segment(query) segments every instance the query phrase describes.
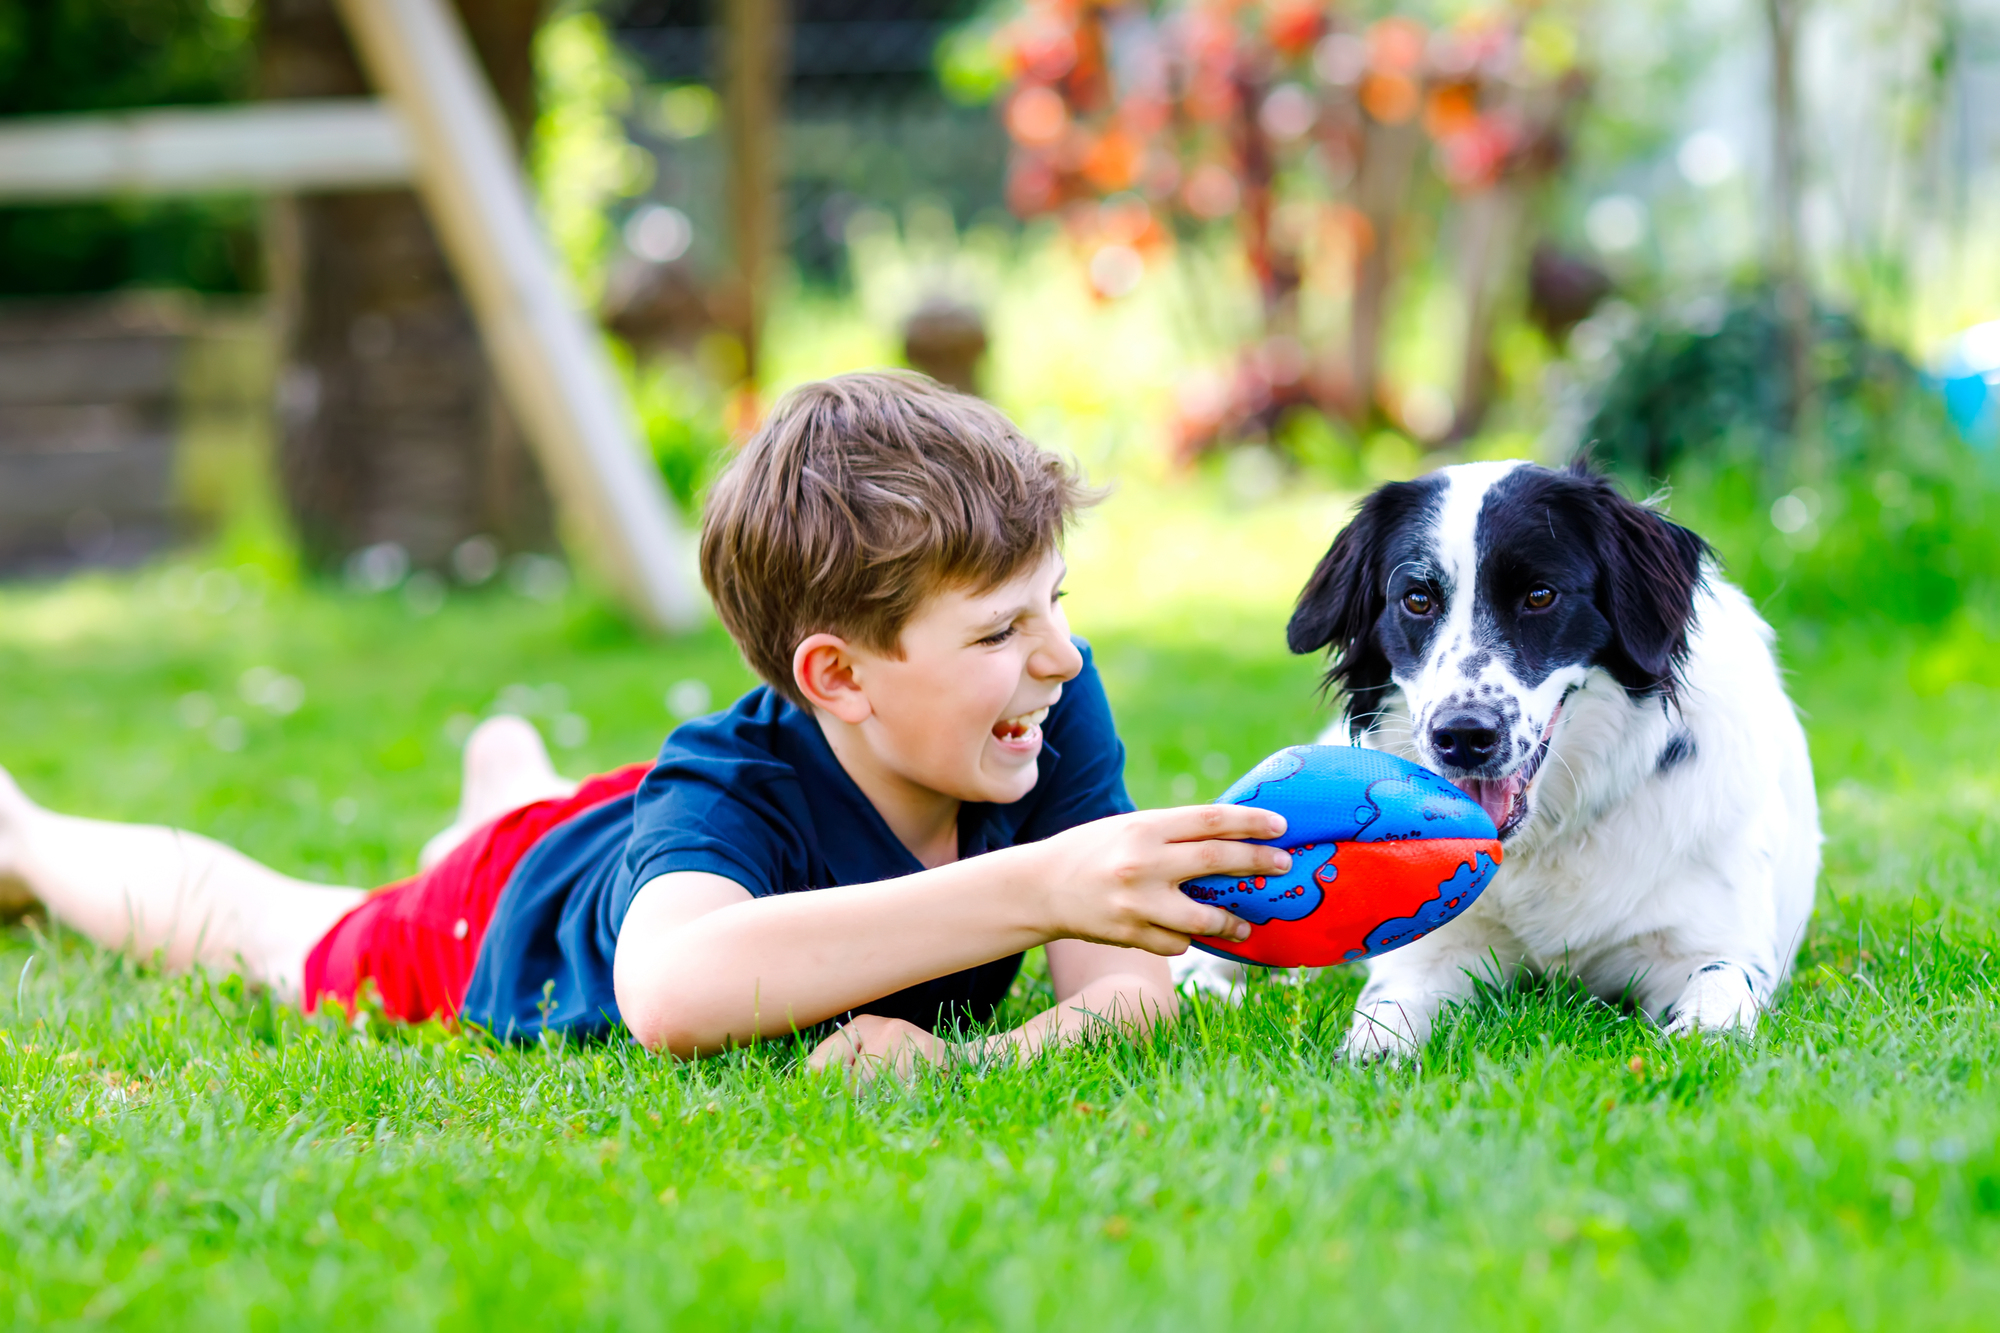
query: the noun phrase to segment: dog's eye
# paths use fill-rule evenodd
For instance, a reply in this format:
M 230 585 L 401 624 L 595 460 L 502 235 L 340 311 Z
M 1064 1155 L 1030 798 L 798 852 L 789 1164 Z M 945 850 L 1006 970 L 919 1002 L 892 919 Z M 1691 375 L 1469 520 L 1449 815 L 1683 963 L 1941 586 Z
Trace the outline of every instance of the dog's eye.
M 1401 600 L 1404 609 L 1414 616 L 1428 616 L 1434 610 L 1435 602 L 1431 594 L 1422 590 L 1413 590 L 1406 593 Z
M 1545 586 L 1537 586 L 1528 591 L 1524 599 L 1525 606 L 1531 610 L 1545 610 L 1553 604 L 1557 595 L 1554 590 Z

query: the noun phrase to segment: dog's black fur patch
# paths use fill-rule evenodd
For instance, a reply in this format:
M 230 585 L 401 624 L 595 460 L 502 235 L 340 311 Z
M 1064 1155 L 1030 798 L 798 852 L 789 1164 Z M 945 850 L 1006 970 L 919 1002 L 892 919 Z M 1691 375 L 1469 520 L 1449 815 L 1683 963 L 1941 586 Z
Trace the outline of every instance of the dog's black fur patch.
M 1425 530 L 1444 492 L 1441 478 L 1387 484 L 1369 495 L 1348 525 L 1338 534 L 1302 590 L 1286 633 L 1291 652 L 1302 654 L 1330 646 L 1333 650 L 1325 684 L 1345 697 L 1347 718 L 1357 734 L 1365 729 L 1391 689 L 1390 661 L 1378 639 L 1378 624 L 1386 612 L 1389 575 L 1402 562 L 1425 558 Z
M 1563 666 L 1579 663 L 1602 667 L 1633 697 L 1673 698 L 1689 648 L 1688 636 L 1709 547 L 1699 536 L 1622 495 L 1610 480 L 1580 463 L 1562 471 L 1527 465 L 1506 474 L 1484 495 L 1476 522 L 1477 578 L 1474 630 L 1481 651 L 1505 654 L 1517 678 L 1532 686 Z M 1302 592 L 1288 627 L 1288 644 L 1294 653 L 1331 649 L 1326 685 L 1345 696 L 1348 723 L 1357 736 L 1369 727 L 1393 687 L 1392 670 L 1421 662 L 1443 616 L 1418 617 L 1403 611 L 1401 599 L 1416 589 L 1446 601 L 1462 591 L 1446 586 L 1433 554 L 1435 517 L 1446 487 L 1435 477 L 1378 488 L 1334 541 Z M 1555 603 L 1539 610 L 1526 606 L 1525 596 L 1538 585 L 1556 591 Z

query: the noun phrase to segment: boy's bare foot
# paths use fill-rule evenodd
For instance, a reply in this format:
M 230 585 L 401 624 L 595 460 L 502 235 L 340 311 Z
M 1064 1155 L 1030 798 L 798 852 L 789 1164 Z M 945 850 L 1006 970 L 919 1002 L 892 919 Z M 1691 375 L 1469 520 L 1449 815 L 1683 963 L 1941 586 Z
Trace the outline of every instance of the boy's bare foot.
M 0 768 L 0 920 L 14 920 L 39 907 L 39 901 L 29 890 L 23 871 L 22 862 L 25 857 L 26 824 L 37 808 L 25 795 L 4 768 Z
M 501 715 L 481 723 L 468 737 L 464 749 L 461 805 L 454 822 L 427 843 L 418 859 L 421 869 L 434 865 L 483 824 L 521 806 L 574 793 L 577 785 L 556 773 L 541 736 L 532 724 L 517 716 Z

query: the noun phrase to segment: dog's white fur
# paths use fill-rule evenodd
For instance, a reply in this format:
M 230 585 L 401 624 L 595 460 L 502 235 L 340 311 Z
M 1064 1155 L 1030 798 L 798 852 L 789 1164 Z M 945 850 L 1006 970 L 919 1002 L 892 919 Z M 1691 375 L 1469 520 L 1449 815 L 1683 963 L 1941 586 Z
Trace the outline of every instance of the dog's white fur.
M 1538 742 L 1552 712 L 1562 704 L 1526 817 L 1505 845 L 1503 865 L 1480 899 L 1458 919 L 1404 948 L 1373 960 L 1343 1050 L 1348 1056 L 1411 1056 L 1427 1040 L 1441 1007 L 1467 1000 L 1478 981 L 1507 984 L 1522 970 L 1574 974 L 1597 996 L 1614 1003 L 1629 999 L 1669 1031 L 1751 1029 L 1790 969 L 1811 911 L 1820 861 L 1821 835 L 1807 744 L 1773 657 L 1774 635 L 1743 594 L 1711 571 L 1700 593 L 1678 700 L 1632 699 L 1601 667 L 1564 669 L 1529 691 L 1495 657 L 1477 677 L 1509 691 L 1521 707 L 1519 730 Z M 1471 645 L 1448 621 L 1416 680 L 1398 680 L 1383 717 L 1361 742 L 1425 763 L 1414 727 L 1440 699 L 1468 684 L 1454 666 Z M 1484 492 L 1514 464 L 1451 468 L 1434 540 L 1458 587 L 1473 587 L 1474 527 Z M 1241 985 L 1242 965 L 1192 952 L 1176 962 L 1176 979 L 1226 994 Z M 1663 768 L 1661 753 L 1682 732 L 1693 740 L 1689 758 Z M 1344 723 L 1322 735 L 1321 743 L 1347 743 Z

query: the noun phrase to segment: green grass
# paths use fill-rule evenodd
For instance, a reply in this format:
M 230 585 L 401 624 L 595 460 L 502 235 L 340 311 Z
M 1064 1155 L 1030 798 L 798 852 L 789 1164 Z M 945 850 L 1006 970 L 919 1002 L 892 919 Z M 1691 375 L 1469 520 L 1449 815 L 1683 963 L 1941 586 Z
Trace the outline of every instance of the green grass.
M 1081 1048 L 1027 1071 L 977 1070 L 854 1094 L 798 1070 L 780 1047 L 679 1067 L 627 1046 L 499 1048 L 437 1029 L 351 1028 L 277 1009 L 233 979 L 173 978 L 28 926 L 0 939 L 0 1306 L 16 1322 L 365 1327 L 589 1325 L 1077 1329 L 1390 1326 L 1872 1328 L 1989 1326 L 2000 1299 L 1999 895 L 2000 789 L 1989 758 L 2000 733 L 1986 686 L 1940 680 L 1925 642 L 1802 628 L 1791 660 L 1816 749 L 1830 841 L 1821 903 L 1796 981 L 1753 1042 L 1666 1044 L 1645 1024 L 1552 984 L 1491 996 L 1441 1029 L 1420 1069 L 1346 1068 L 1331 1059 L 1358 976 L 1260 985 L 1240 1011 L 1203 1006 L 1146 1045 Z M 643 757 L 670 726 L 665 690 L 692 677 L 724 700 L 747 676 L 718 633 L 663 646 L 638 640 L 581 597 L 550 607 L 496 592 L 414 619 L 399 600 L 276 590 L 222 614 L 183 611 L 185 575 L 0 594 L 0 758 L 40 800 L 81 813 L 184 824 L 235 842 L 291 872 L 367 884 L 405 874 L 456 798 L 456 727 L 505 698 L 588 720 L 589 739 L 557 755 L 572 773 Z M 1214 788 L 1253 759 L 1318 727 L 1313 665 L 1282 652 L 1283 608 L 1340 505 L 1320 496 L 1231 517 L 1180 494 L 1115 501 L 1073 547 L 1076 626 L 1096 642 L 1144 805 Z M 1163 575 L 1148 552 L 1212 570 L 1236 538 L 1254 530 L 1267 563 L 1240 589 Z M 240 701 L 242 673 L 261 665 L 303 681 L 305 706 L 283 718 Z M 244 725 L 219 729 L 190 694 Z

